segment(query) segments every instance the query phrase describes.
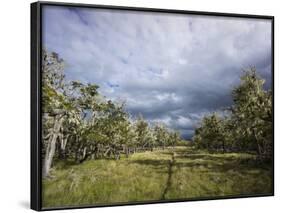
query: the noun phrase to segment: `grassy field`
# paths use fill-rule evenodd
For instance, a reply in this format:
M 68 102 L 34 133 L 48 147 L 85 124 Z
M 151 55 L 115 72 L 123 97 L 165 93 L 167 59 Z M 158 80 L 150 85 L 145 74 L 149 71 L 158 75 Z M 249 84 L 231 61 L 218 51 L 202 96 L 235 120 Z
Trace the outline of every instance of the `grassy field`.
M 206 152 L 196 150 L 191 147 L 177 147 L 174 149 L 158 150 L 151 152 L 138 153 L 134 154 L 128 158 L 123 157 L 119 160 L 110 160 L 104 159 L 87 161 L 79 165 L 74 164 L 70 162 L 66 163 L 60 162 L 56 163 L 52 173 L 52 177 L 43 181 L 43 207 L 56 207 L 76 205 L 102 204 L 123 202 L 164 200 L 175 199 L 208 197 L 217 196 L 258 194 L 271 193 L 271 173 L 270 166 L 257 164 L 253 155 L 237 153 L 219 154 L 210 154 Z

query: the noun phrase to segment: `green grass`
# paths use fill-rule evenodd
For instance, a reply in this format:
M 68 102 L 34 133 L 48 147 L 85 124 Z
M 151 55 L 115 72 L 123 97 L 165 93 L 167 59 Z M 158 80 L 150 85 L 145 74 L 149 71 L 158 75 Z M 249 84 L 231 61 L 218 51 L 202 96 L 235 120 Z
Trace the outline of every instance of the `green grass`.
M 68 162 L 57 162 L 52 172 L 52 177 L 47 179 L 43 180 L 43 207 L 55 207 L 79 205 L 93 205 L 124 202 L 165 200 L 174 199 L 182 199 L 232 195 L 236 196 L 240 195 L 261 194 L 271 193 L 271 165 L 260 165 L 254 160 L 255 156 L 253 155 L 241 153 L 215 154 L 210 154 L 204 151 L 200 151 L 196 150 L 191 147 L 177 147 L 174 149 L 159 150 L 152 152 L 137 153 L 127 158 L 123 157 L 119 160 L 110 160 L 104 159 L 87 161 L 82 164 L 78 165 Z

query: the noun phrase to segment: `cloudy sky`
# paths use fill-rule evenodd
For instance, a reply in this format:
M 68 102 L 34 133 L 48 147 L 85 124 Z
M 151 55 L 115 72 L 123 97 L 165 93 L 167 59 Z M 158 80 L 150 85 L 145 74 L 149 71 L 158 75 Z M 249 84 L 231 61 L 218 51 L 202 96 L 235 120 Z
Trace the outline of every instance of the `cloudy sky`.
M 202 116 L 214 111 L 219 111 L 231 105 L 231 88 L 238 84 L 242 68 L 255 66 L 263 77 L 267 79 L 267 86 L 270 87 L 271 69 L 271 24 L 269 20 L 215 17 L 195 15 L 181 15 L 157 13 L 94 9 L 67 7 L 44 6 L 43 13 L 43 45 L 47 50 L 57 52 L 66 62 L 65 74 L 69 80 L 78 80 L 98 84 L 100 88 L 100 93 L 113 100 L 126 101 L 127 109 L 134 117 L 140 113 L 151 122 L 163 122 L 171 128 L 180 130 L 184 138 L 189 138 L 193 135 L 194 128 Z

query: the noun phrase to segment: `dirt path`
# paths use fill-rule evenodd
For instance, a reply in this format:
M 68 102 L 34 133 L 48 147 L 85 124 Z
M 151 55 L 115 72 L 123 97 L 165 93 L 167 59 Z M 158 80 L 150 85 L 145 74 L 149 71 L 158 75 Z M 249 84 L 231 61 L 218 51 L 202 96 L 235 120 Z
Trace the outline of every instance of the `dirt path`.
M 171 182 L 172 176 L 172 167 L 174 166 L 175 162 L 175 152 L 174 152 L 170 155 L 172 155 L 172 157 L 170 161 L 169 160 L 168 171 L 168 176 L 167 180 L 166 185 L 161 198 L 162 200 L 166 199 L 166 195 L 171 185 L 172 181 Z

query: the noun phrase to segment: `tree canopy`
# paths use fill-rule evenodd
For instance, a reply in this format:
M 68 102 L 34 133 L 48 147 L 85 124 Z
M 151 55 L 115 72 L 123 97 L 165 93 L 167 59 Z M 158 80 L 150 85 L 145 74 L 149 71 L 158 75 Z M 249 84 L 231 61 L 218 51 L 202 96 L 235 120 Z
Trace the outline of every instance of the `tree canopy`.
M 260 158 L 270 158 L 272 151 L 272 94 L 271 90 L 265 90 L 264 87 L 265 80 L 258 75 L 254 67 L 251 67 L 244 71 L 240 79 L 240 84 L 232 90 L 233 104 L 229 110 L 228 115 L 223 117 L 215 113 L 203 118 L 199 127 L 195 130 L 195 134 L 193 140 L 198 147 L 213 150 L 234 151 L 232 150 L 247 151 L 255 151 Z

